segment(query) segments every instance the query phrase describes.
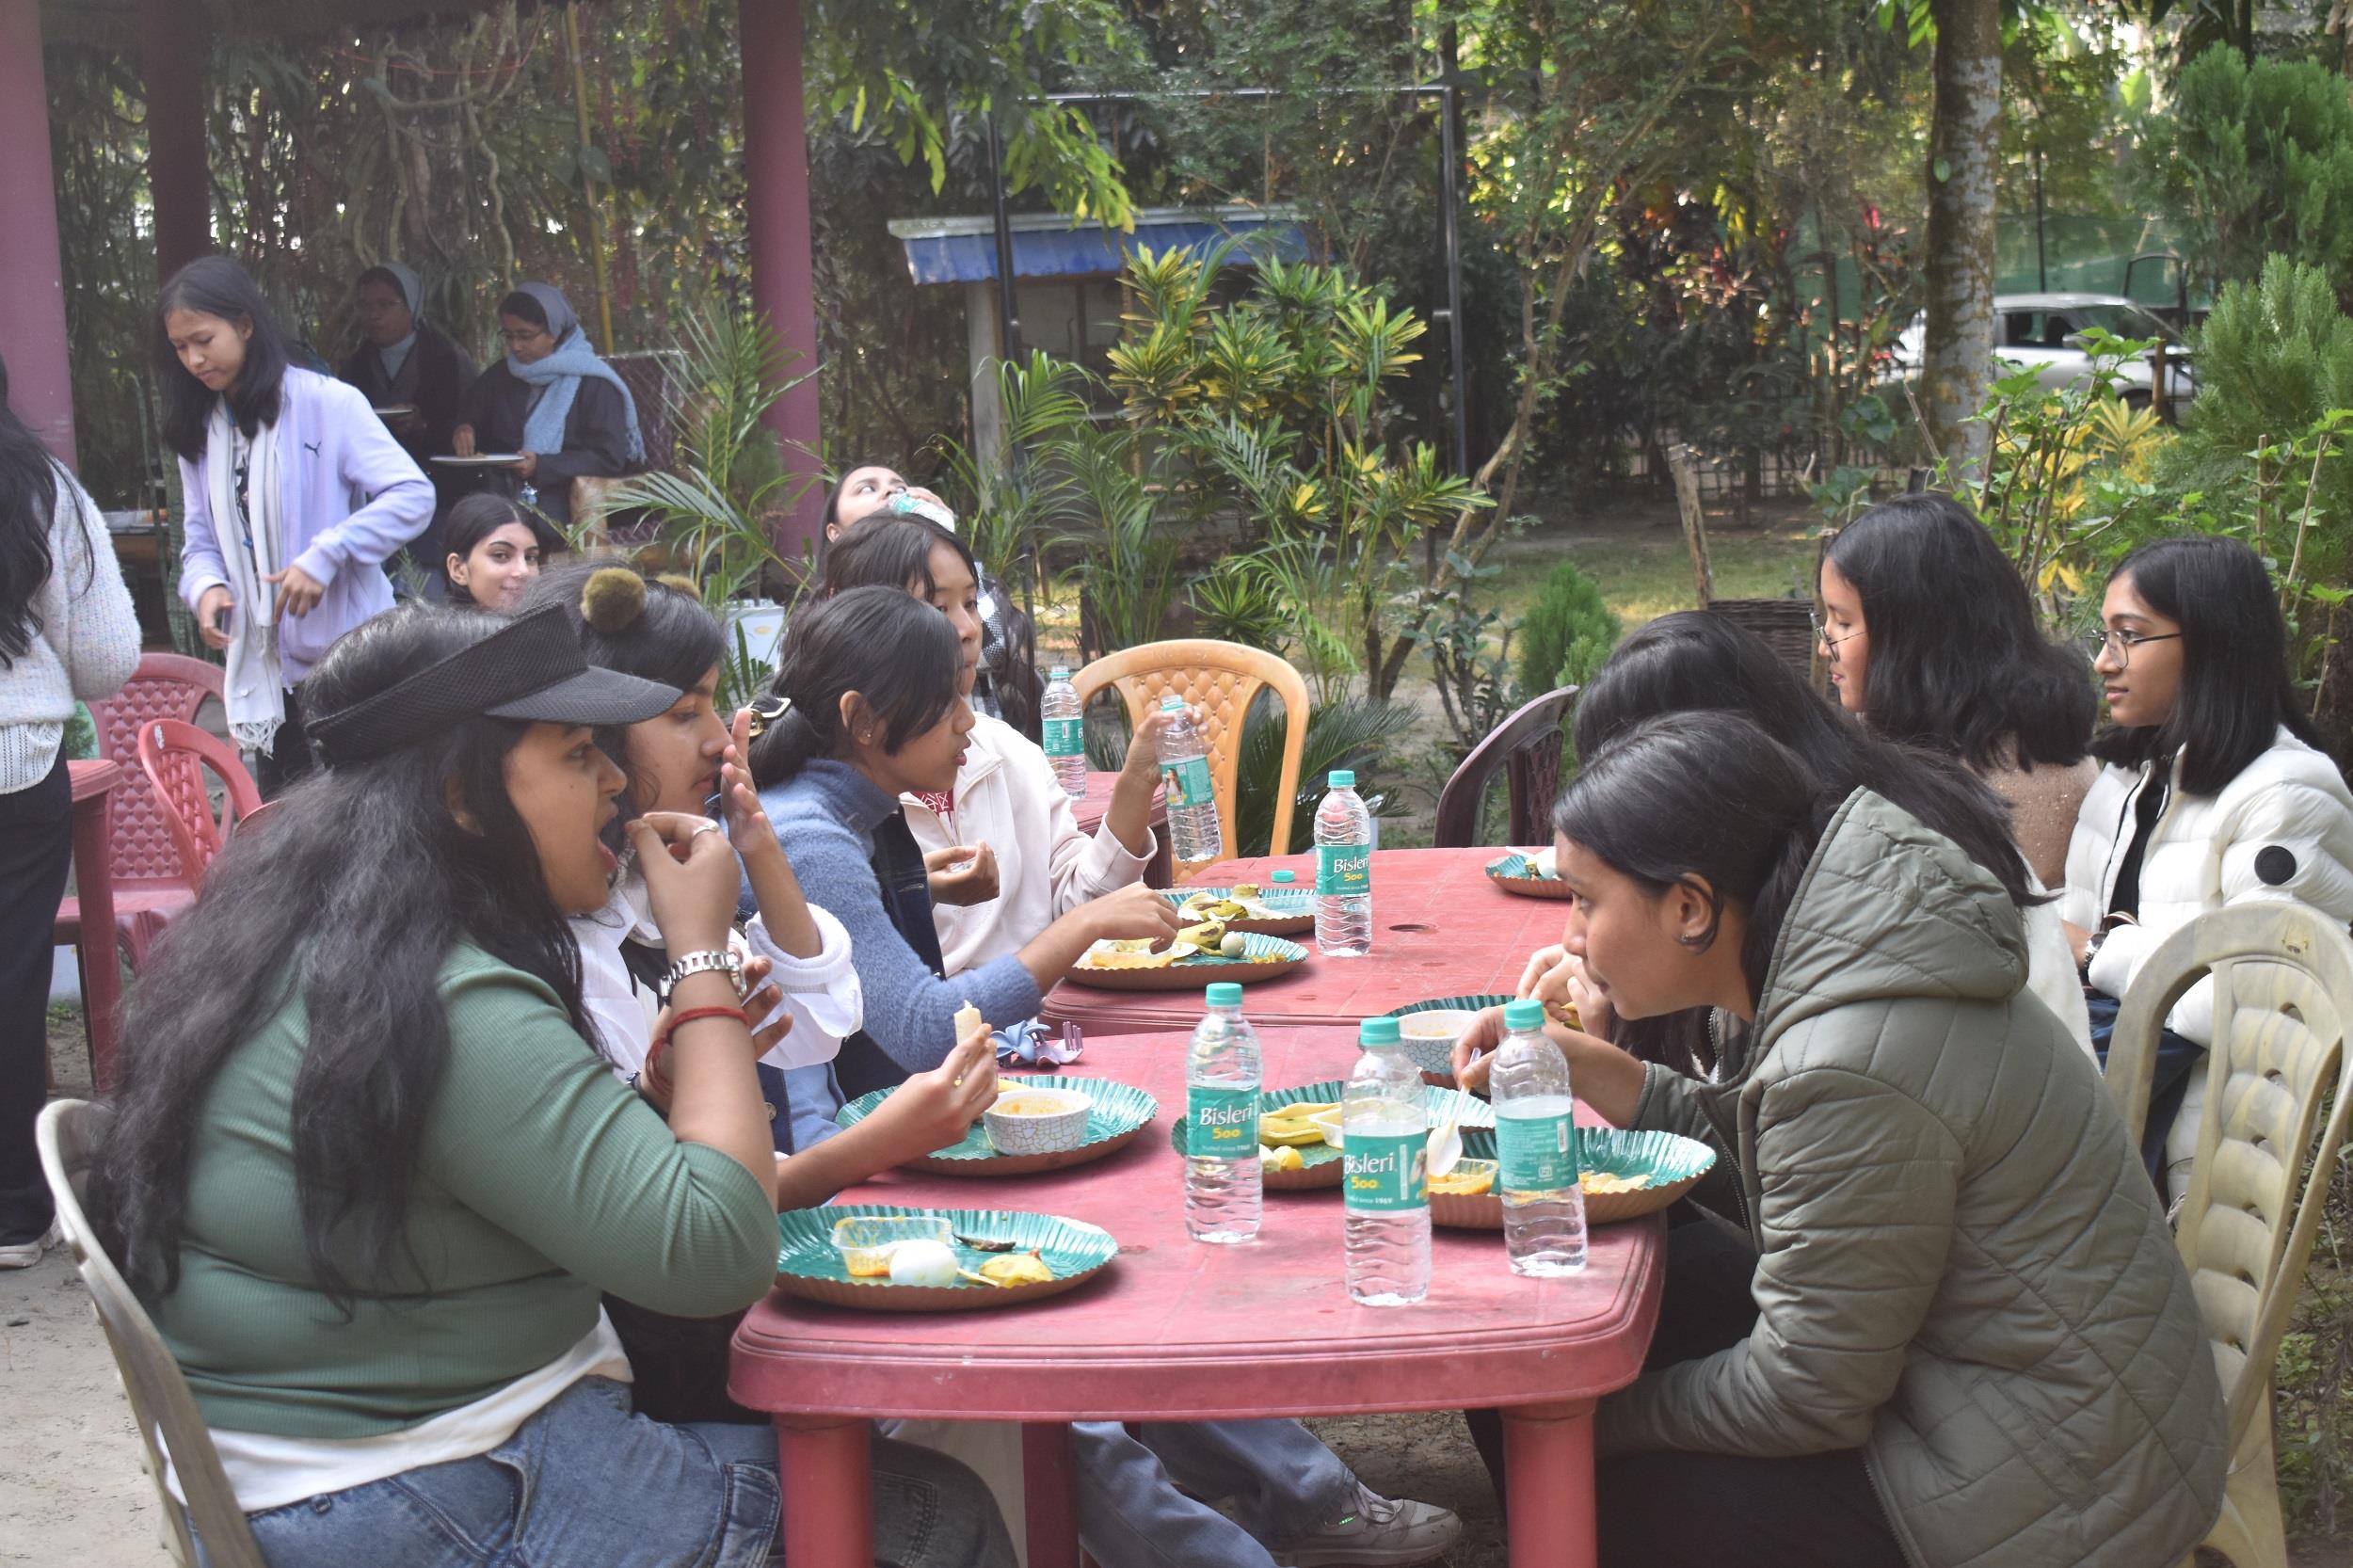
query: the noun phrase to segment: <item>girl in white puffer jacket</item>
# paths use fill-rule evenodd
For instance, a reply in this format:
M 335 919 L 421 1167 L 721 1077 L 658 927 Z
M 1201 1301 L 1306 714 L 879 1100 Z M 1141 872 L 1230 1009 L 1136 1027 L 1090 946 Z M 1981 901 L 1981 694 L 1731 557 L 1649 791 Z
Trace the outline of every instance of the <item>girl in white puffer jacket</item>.
M 2095 1042 L 2104 1059 L 2117 1002 L 2151 952 L 2180 926 L 2205 911 L 2267 900 L 2298 901 L 2341 922 L 2353 922 L 2353 795 L 2333 761 L 2317 748 L 2286 669 L 2284 631 L 2268 574 L 2254 552 L 2237 541 L 2203 536 L 2162 539 L 2137 549 L 2118 568 L 2105 592 L 2096 664 L 2114 725 L 2093 744 L 2105 767 L 2085 798 L 2070 844 L 2061 913 L 2084 967 Z M 2176 1194 L 2185 1189 L 2203 1107 L 2202 1054 L 2212 1038 L 2211 978 L 2196 984 L 2170 1012 L 2160 1046 L 2144 1151 Z

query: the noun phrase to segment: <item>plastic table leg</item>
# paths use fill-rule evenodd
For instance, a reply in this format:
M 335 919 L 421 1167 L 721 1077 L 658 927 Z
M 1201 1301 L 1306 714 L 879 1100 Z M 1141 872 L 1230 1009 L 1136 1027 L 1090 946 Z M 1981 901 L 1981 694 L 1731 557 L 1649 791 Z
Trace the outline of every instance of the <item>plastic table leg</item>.
M 1071 1450 L 1067 1422 L 1025 1423 L 1022 1429 L 1024 1497 L 1029 1568 L 1080 1568 L 1080 1556 L 1076 1536 Z
M 783 1507 L 781 1533 L 786 1568 L 870 1568 L 873 1560 L 870 1423 L 862 1418 L 779 1414 L 776 1418 Z
M 1593 1401 L 1503 1408 L 1502 1412 L 1507 1474 L 1513 1479 L 1507 1492 L 1507 1536 L 1513 1568 L 1597 1568 L 1593 1454 Z

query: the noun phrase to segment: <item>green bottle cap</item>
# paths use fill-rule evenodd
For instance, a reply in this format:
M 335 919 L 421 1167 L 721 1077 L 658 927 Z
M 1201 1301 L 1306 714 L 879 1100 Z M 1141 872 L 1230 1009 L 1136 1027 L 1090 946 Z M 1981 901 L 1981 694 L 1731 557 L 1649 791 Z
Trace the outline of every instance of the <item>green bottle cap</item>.
M 1331 771 L 1328 776 L 1327 782 L 1329 788 L 1353 788 L 1356 781 L 1355 775 L 1353 770 L 1340 769 Z
M 1544 1011 L 1541 1003 L 1532 1000 L 1517 1000 L 1505 1004 L 1503 1016 L 1506 1028 L 1514 1032 L 1533 1032 L 1542 1031 L 1545 1020 Z
M 1228 1006 L 1239 1007 L 1242 1000 L 1242 986 L 1237 983 L 1226 982 L 1211 984 L 1206 989 L 1205 998 L 1207 1005 L 1213 1007 Z
M 1049 679 L 1056 681 L 1066 680 L 1070 675 L 1067 667 L 1058 665 L 1051 668 L 1049 674 Z
M 1360 1025 L 1359 1043 L 1364 1048 L 1394 1047 L 1401 1044 L 1398 1019 L 1392 1016 L 1363 1019 Z
M 1277 885 L 1288 885 L 1294 884 L 1296 880 L 1295 872 L 1289 869 L 1273 871 L 1270 879 L 1271 883 Z
M 1183 697 L 1172 696 L 1163 698 L 1160 706 L 1162 712 L 1180 711 L 1186 706 Z

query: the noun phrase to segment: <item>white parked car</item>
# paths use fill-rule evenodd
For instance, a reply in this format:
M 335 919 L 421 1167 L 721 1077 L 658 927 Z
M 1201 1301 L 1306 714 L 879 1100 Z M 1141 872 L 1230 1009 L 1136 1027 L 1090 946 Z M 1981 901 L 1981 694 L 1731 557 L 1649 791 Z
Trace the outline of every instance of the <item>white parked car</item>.
M 2176 408 L 2185 405 L 2197 392 L 2196 377 L 2179 332 L 2140 304 L 2121 296 L 2088 294 L 2044 293 L 1997 296 L 1993 302 L 1996 320 L 1996 358 L 2010 368 L 2035 367 L 2041 386 L 2057 392 L 2090 376 L 2090 358 L 2080 334 L 2093 327 L 2128 340 L 2162 339 L 2167 344 L 2169 392 Z M 1924 312 L 1896 340 L 1884 379 L 1905 379 L 1919 373 L 1926 339 Z M 2129 403 L 2145 404 L 2151 399 L 2153 367 L 2146 357 L 2120 363 L 2115 390 Z

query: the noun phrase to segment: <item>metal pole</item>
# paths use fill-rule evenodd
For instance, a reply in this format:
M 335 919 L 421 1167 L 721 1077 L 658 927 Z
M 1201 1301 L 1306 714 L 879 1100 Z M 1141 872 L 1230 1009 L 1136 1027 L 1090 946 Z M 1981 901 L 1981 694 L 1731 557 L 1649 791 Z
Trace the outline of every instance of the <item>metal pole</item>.
M 1458 475 L 1468 477 L 1467 390 L 1459 226 L 1459 146 L 1456 118 L 1458 100 L 1454 86 L 1445 88 L 1441 101 L 1441 179 L 1442 224 L 1450 373 L 1452 383 L 1451 430 L 1453 467 Z
M 2045 259 L 2045 211 L 2043 168 L 2043 151 L 2038 142 L 2035 152 L 2036 233 L 2038 267 L 2038 290 L 2048 293 L 2047 268 Z
M 987 156 L 992 209 L 1000 334 L 1000 354 L 1004 362 L 1014 363 L 1020 354 L 1019 328 L 1015 292 L 1015 264 L 1000 130 L 994 114 L 985 118 Z
M 614 343 L 608 260 L 605 252 L 603 214 L 596 184 L 583 163 L 580 169 L 587 219 L 590 255 L 600 333 L 600 352 L 611 355 Z M 579 154 L 584 155 L 591 147 L 591 126 L 587 104 L 587 85 L 582 55 L 576 5 L 567 4 L 564 9 L 564 28 L 575 98 Z

